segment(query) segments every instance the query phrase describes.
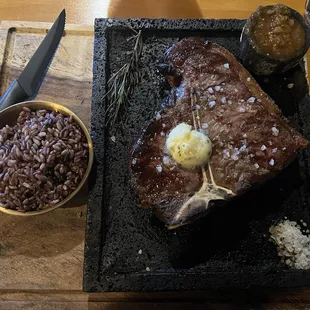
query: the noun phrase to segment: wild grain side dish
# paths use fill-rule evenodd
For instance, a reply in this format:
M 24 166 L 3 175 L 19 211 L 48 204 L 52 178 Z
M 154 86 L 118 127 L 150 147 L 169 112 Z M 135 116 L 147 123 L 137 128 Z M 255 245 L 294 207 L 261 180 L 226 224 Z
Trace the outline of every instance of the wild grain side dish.
M 55 111 L 39 110 L 34 112 L 25 107 L 20 114 L 14 127 L 7 125 L 0 130 L 0 203 L 3 207 L 23 212 L 44 209 L 60 202 L 75 190 L 86 172 L 88 161 L 88 145 L 85 137 L 81 129 L 71 116 L 67 116 Z

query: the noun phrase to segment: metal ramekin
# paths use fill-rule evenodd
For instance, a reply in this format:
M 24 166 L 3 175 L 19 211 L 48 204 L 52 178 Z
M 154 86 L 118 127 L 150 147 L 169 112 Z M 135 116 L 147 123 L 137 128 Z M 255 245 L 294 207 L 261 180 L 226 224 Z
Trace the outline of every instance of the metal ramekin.
M 75 121 L 81 128 L 87 140 L 89 152 L 88 165 L 85 174 L 80 183 L 74 191 L 68 196 L 63 200 L 57 204 L 51 206 L 41 210 L 21 212 L 16 210 L 8 209 L 5 208 L 0 205 L 0 211 L 11 215 L 28 216 L 43 214 L 65 205 L 68 202 L 79 192 L 85 183 L 90 173 L 92 167 L 94 154 L 93 150 L 93 146 L 91 138 L 87 128 L 78 116 L 67 108 L 59 104 L 54 103 L 45 101 L 29 101 L 13 105 L 5 109 L 0 112 L 0 129 L 6 125 L 13 125 L 16 123 L 18 115 L 22 110 L 24 106 L 32 110 L 38 110 L 42 109 L 51 110 L 57 111 L 65 115 L 72 116 Z

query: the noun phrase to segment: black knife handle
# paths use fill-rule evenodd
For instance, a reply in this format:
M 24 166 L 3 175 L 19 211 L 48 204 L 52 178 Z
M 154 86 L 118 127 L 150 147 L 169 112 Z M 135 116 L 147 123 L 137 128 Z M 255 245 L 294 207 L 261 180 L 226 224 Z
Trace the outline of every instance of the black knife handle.
M 29 98 L 29 97 L 22 87 L 20 85 L 17 80 L 14 80 L 9 87 L 5 93 L 0 99 L 0 111 L 12 105 L 23 101 Z

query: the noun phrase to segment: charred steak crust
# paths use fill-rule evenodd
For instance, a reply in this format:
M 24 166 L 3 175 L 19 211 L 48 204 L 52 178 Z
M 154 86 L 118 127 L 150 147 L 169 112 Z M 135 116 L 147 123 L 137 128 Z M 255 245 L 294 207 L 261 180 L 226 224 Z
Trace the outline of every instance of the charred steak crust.
M 250 188 L 252 185 L 262 183 L 271 178 L 288 165 L 295 157 L 297 150 L 307 147 L 308 141 L 292 128 L 275 103 L 262 90 L 254 79 L 227 50 L 213 43 L 207 43 L 198 38 L 185 38 L 168 50 L 168 61 L 174 75 L 166 78 L 173 85 L 169 99 L 170 105 L 158 113 L 143 130 L 132 149 L 130 163 L 132 185 L 136 191 L 142 207 L 155 207 L 159 218 L 172 228 L 185 224 L 204 213 L 208 207 L 199 197 L 188 206 L 182 208 L 191 197 L 200 190 L 203 183 L 202 169 L 189 170 L 177 165 L 170 156 L 165 146 L 167 135 L 177 125 L 183 122 L 193 125 L 193 110 L 198 111 L 201 129 L 205 130 L 212 142 L 213 150 L 209 165 L 213 172 L 214 182 L 238 195 Z M 194 91 L 195 96 L 194 109 L 192 95 Z

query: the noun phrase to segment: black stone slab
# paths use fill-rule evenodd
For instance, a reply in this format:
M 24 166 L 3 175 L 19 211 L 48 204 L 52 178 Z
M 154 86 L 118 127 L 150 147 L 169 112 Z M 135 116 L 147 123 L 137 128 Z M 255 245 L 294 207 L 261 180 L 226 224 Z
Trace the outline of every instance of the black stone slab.
M 134 191 L 129 187 L 128 162 L 129 147 L 145 122 L 154 116 L 166 97 L 168 89 L 164 79 L 157 73 L 157 66 L 162 60 L 166 49 L 180 39 L 187 36 L 199 36 L 224 46 L 238 58 L 240 34 L 245 20 L 204 20 L 96 19 L 95 26 L 94 74 L 92 108 L 92 135 L 95 151 L 95 163 L 90 183 L 85 252 L 84 275 L 84 291 L 134 291 L 197 290 L 224 288 L 286 288 L 310 285 L 310 272 L 290 269 L 280 262 L 275 246 L 268 241 L 268 228 L 286 216 L 292 220 L 304 220 L 310 227 L 309 196 L 309 149 L 300 153 L 297 160 L 277 177 L 261 188 L 250 192 L 223 207 L 216 208 L 206 217 L 188 226 L 169 231 L 157 219 L 150 210 L 139 209 L 136 205 Z M 127 119 L 113 129 L 104 127 L 104 121 L 106 81 L 116 69 L 131 44 L 126 41 L 132 34 L 124 25 L 143 30 L 143 51 L 141 61 L 143 78 L 133 95 L 126 111 Z M 299 66 L 284 75 L 266 79 L 262 78 L 258 80 L 263 89 L 273 98 L 288 118 L 309 138 L 310 134 L 310 109 L 307 84 L 303 62 Z M 286 86 L 291 83 L 295 84 L 291 90 Z

